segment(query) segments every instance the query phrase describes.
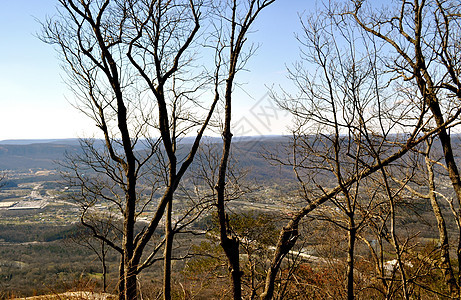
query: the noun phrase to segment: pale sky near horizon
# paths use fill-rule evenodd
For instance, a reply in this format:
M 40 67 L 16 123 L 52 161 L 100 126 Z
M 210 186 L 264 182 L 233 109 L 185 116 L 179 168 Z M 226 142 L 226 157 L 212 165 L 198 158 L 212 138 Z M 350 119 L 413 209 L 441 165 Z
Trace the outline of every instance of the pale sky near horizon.
M 63 82 L 64 75 L 55 51 L 52 47 L 43 43 L 35 36 L 40 30 L 40 25 L 37 20 L 41 20 L 55 13 L 56 0 L 21 0 L 9 1 L 3 0 L 0 16 L 0 100 L 0 140 L 11 139 L 47 139 L 84 137 L 91 136 L 95 130 L 93 122 L 70 105 L 73 97 Z M 298 59 L 298 44 L 293 34 L 301 29 L 298 14 L 313 9 L 315 1 L 297 0 L 279 0 L 264 11 L 255 25 L 256 31 L 249 36 L 249 40 L 261 46 L 246 67 L 251 71 L 237 78 L 246 83 L 245 87 L 246 93 L 239 92 L 234 107 L 234 120 L 242 125 L 234 134 L 239 135 L 282 134 L 288 132 L 284 129 L 288 124 L 288 117 L 280 111 L 276 112 L 269 99 L 265 98 L 266 86 L 282 84 L 286 81 L 286 65 L 290 65 Z

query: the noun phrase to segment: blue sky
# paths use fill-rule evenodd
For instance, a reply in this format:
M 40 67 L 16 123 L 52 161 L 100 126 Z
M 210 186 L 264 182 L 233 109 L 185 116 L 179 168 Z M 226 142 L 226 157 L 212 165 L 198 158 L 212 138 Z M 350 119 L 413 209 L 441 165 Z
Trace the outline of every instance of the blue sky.
M 43 43 L 35 36 L 40 30 L 40 25 L 36 19 L 43 20 L 45 16 L 54 14 L 56 0 L 16 0 L 14 1 L 3 1 L 0 13 L 0 89 L 0 140 L 9 139 L 65 138 L 92 136 L 95 127 L 92 122 L 71 106 L 72 95 L 64 84 L 62 78 L 64 74 L 60 68 L 56 53 L 52 47 Z M 264 11 L 255 25 L 256 32 L 252 33 L 249 40 L 261 46 L 247 66 L 250 72 L 240 74 L 238 80 L 246 83 L 245 88 L 246 92 L 237 91 L 235 98 L 234 118 L 235 122 L 250 122 L 241 133 L 248 135 L 284 133 L 289 118 L 280 112 L 276 112 L 270 100 L 264 97 L 267 85 L 286 84 L 285 69 L 298 58 L 298 45 L 293 34 L 301 29 L 297 13 L 312 9 L 315 1 L 297 0 L 278 0 L 275 4 Z

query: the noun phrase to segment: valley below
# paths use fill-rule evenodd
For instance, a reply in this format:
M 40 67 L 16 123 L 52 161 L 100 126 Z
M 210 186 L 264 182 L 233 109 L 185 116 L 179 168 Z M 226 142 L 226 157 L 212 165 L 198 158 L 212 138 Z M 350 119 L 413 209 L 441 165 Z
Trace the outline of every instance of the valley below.
M 91 233 L 81 224 L 82 204 L 78 197 L 79 188 L 67 179 L 63 162 L 69 153 L 78 154 L 80 150 L 73 141 L 43 143 L 44 150 L 36 144 L 20 145 L 0 144 L 0 163 L 3 167 L 5 178 L 1 181 L 0 200 L 0 299 L 47 294 L 57 294 L 72 291 L 92 291 L 114 293 L 118 282 L 119 257 L 117 252 L 91 238 Z M 234 161 L 242 175 L 241 188 L 227 204 L 235 234 L 239 236 L 241 251 L 240 258 L 246 275 L 263 282 L 280 231 L 297 210 L 307 204 L 291 168 L 286 166 L 274 166 L 274 162 L 264 158 L 270 148 L 274 156 L 286 141 L 284 136 L 237 144 Z M 219 236 L 212 202 L 205 202 L 198 216 L 175 236 L 172 266 L 173 292 L 180 294 L 186 290 L 197 299 L 230 298 L 226 259 L 219 245 Z M 328 219 L 334 217 L 340 220 L 340 208 L 333 203 L 327 203 L 310 214 L 300 225 L 297 246 L 288 253 L 289 261 L 281 266 L 287 270 L 296 262 L 302 275 L 312 279 L 324 275 L 325 284 L 334 288 L 335 275 L 341 277 L 346 264 L 347 234 Z M 418 201 L 399 207 L 397 233 L 411 237 L 412 250 L 424 251 L 437 244 L 437 227 L 428 201 Z M 150 267 L 145 269 L 139 279 L 146 298 L 154 299 L 162 292 L 162 254 L 159 250 Z M 179 229 L 184 223 L 183 215 L 190 207 L 190 190 L 199 196 L 210 193 L 206 186 L 195 186 L 193 173 L 185 178 L 185 187 L 178 194 L 172 218 Z M 137 232 L 141 232 L 152 218 L 162 192 L 161 185 L 153 192 L 148 182 L 141 182 L 142 196 L 152 194 L 152 199 L 137 217 Z M 365 277 L 372 273 L 372 257 L 369 249 L 378 246 L 379 240 L 364 232 L 370 242 L 357 245 L 357 276 Z M 89 209 L 96 215 L 112 215 L 114 227 L 120 226 L 122 217 L 110 202 L 101 201 Z M 163 218 L 149 246 L 149 253 L 156 251 L 163 243 L 165 223 Z M 394 274 L 396 267 L 395 256 L 386 253 L 383 269 L 388 274 Z M 449 232 L 453 239 L 457 236 L 456 224 L 447 217 Z M 334 178 L 323 177 L 323 187 L 334 187 Z M 450 213 L 449 204 L 440 202 L 445 215 Z M 440 190 L 449 190 L 449 184 L 441 182 Z M 252 283 L 244 278 L 243 282 L 249 290 Z M 391 246 L 387 241 L 383 248 L 390 253 Z M 418 263 L 408 260 L 408 268 Z

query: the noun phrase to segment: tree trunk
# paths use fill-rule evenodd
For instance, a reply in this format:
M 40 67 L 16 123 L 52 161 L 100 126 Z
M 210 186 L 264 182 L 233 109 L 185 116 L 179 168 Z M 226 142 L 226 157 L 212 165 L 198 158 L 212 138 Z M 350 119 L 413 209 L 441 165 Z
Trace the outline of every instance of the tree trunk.
M 125 267 L 125 300 L 136 300 L 137 298 L 137 271 L 135 267 L 131 266 L 127 267 Z
M 237 237 L 233 236 L 229 236 L 229 230 L 228 217 L 225 211 L 225 202 L 226 176 L 232 140 L 231 126 L 232 104 L 232 93 L 233 81 L 236 71 L 234 68 L 229 71 L 229 76 L 226 84 L 225 101 L 225 115 L 223 135 L 223 147 L 221 160 L 219 168 L 218 178 L 216 186 L 217 196 L 217 207 L 220 231 L 220 235 L 221 245 L 225 253 L 228 260 L 229 271 L 231 276 L 233 291 L 233 300 L 241 300 L 241 275 L 239 261 L 239 243 Z M 231 61 L 236 61 L 239 53 L 231 53 Z M 234 19 L 232 26 L 235 26 Z
M 276 248 L 276 252 L 273 257 L 271 264 L 267 272 L 264 290 L 260 296 L 261 300 L 268 300 L 272 299 L 274 292 L 275 279 L 283 259 L 289 252 L 295 244 L 298 237 L 298 226 L 299 220 L 301 216 L 299 214 L 299 217 L 295 219 L 290 221 L 287 226 L 283 228 L 279 237 Z
M 459 232 L 458 245 L 457 250 L 458 266 L 458 270 L 461 270 L 461 227 L 460 225 L 458 232 Z M 460 287 L 461 289 L 461 277 L 458 273 L 458 287 Z
M 224 133 L 224 137 L 223 153 L 219 170 L 218 183 L 216 187 L 217 193 L 217 206 L 220 230 L 220 243 L 227 257 L 229 270 L 231 276 L 233 293 L 233 300 L 239 300 L 242 298 L 241 289 L 241 276 L 239 256 L 239 242 L 237 238 L 228 235 L 228 217 L 225 211 L 225 191 L 226 173 L 232 136 L 230 132 L 230 99 L 226 106 L 226 125 Z
M 165 226 L 165 239 L 166 237 L 164 252 L 164 261 L 163 284 L 163 300 L 171 300 L 171 269 L 172 249 L 174 234 L 172 227 L 172 199 L 170 199 L 167 205 L 167 210 Z
M 353 217 L 354 216 L 351 216 L 350 221 L 350 227 L 348 231 L 349 238 L 348 243 L 347 269 L 347 282 L 346 286 L 347 290 L 347 299 L 349 300 L 353 300 L 354 298 L 354 254 L 356 238 L 356 232 L 355 223 Z
M 446 283 L 452 296 L 457 297 L 459 293 L 459 291 L 454 274 L 453 269 L 451 265 L 449 251 L 449 244 L 447 230 L 445 221 L 440 209 L 435 193 L 435 187 L 433 167 L 431 162 L 428 156 L 429 152 L 430 146 L 428 146 L 428 150 L 425 159 L 428 173 L 429 187 L 429 196 L 431 204 L 433 209 L 434 215 L 437 221 L 438 229 L 439 233 L 440 253 L 440 266 Z
M 105 293 L 107 290 L 107 272 L 106 257 L 105 242 L 103 241 L 101 241 L 101 255 L 102 259 L 103 283 L 103 292 Z
M 449 176 L 459 204 L 461 203 L 461 183 L 457 166 L 453 153 L 451 143 L 451 139 L 447 132 L 445 128 L 442 128 L 439 137 L 443 147 L 445 161 L 448 171 Z M 457 251 L 457 255 L 459 267 L 461 267 L 461 235 L 460 235 L 458 245 Z M 438 126 L 444 121 L 441 115 L 435 117 Z M 461 275 L 458 278 L 458 289 L 461 285 Z M 458 213 L 458 218 L 460 217 L 461 207 Z M 461 227 L 460 229 L 460 234 L 461 234 Z
M 448 172 L 449 177 L 457 198 L 458 204 L 461 204 L 461 182 L 457 165 L 454 156 L 451 143 L 451 138 L 447 131 L 446 127 L 442 127 L 439 133 L 439 138 L 441 142 L 443 150 L 445 162 Z M 429 81 L 429 87 L 426 91 L 430 94 L 427 97 L 430 108 L 436 122 L 437 126 L 442 126 L 445 122 L 443 115 L 441 111 L 440 105 L 434 93 L 434 89 L 431 82 Z M 461 235 L 460 235 L 457 252 L 457 256 L 459 265 L 461 268 Z M 425 82 L 420 78 L 421 83 L 418 85 L 423 88 L 426 88 Z M 461 275 L 458 278 L 458 285 L 457 290 L 461 285 Z M 460 218 L 460 214 L 458 212 L 458 218 Z M 461 212 L 461 207 L 458 211 Z
M 119 270 L 118 295 L 119 300 L 125 300 L 126 296 L 125 295 L 125 275 L 124 258 L 122 254 L 120 261 Z
M 242 272 L 240 271 L 239 250 L 239 241 L 235 238 L 228 238 L 228 237 L 221 241 L 221 245 L 225 252 L 228 259 L 228 263 L 229 269 L 231 276 L 232 281 L 233 299 L 238 300 L 242 299 L 241 288 L 241 278 Z

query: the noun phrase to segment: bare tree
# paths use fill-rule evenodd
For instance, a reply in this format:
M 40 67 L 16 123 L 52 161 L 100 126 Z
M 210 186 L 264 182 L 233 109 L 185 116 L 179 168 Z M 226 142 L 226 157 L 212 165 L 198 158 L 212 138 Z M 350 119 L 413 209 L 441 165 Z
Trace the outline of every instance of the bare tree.
M 56 45 L 63 60 L 63 65 L 69 78 L 69 85 L 79 100 L 78 107 L 94 121 L 104 138 L 103 146 L 91 140 L 82 141 L 84 154 L 81 159 L 75 158 L 71 167 L 74 182 L 80 187 L 82 210 L 82 223 L 90 229 L 95 236 L 120 253 L 119 299 L 137 299 L 137 275 L 148 266 L 159 248 L 147 249 L 149 244 L 165 212 L 167 230 L 171 229 L 171 216 L 173 197 L 185 172 L 191 164 L 219 98 L 211 99 L 208 110 L 195 99 L 204 81 L 199 77 L 201 73 L 190 66 L 200 26 L 201 1 L 82 1 L 62 0 L 56 17 L 48 20 L 44 24 L 43 41 Z M 101 199 L 110 212 L 122 219 L 122 238 L 120 242 L 109 240 L 87 221 L 88 214 Z M 150 161 L 160 151 L 164 152 L 168 162 L 163 186 L 159 187 L 160 179 L 155 177 Z M 177 156 L 177 139 L 196 128 L 198 134 L 184 156 Z M 137 231 L 136 226 L 139 215 L 154 204 L 158 205 L 150 215 L 150 220 Z M 169 262 L 168 257 L 165 261 L 165 277 L 164 298 L 170 299 Z M 167 234 L 165 254 L 171 253 L 168 247 L 172 237 Z M 163 193 L 156 202 L 154 195 L 157 190 Z M 184 111 L 197 112 L 195 116 Z M 83 174 L 85 169 L 94 173 Z M 151 253 L 143 257 L 146 251 Z M 151 138 L 159 135 L 159 139 Z
M 382 224 L 389 224 L 389 231 L 383 235 L 382 227 L 379 231 L 394 248 L 401 277 L 402 297 L 409 299 L 411 292 L 410 283 L 416 279 L 407 277 L 404 258 L 409 252 L 408 240 L 401 242 L 396 230 L 398 200 L 407 185 L 404 181 L 398 189 L 389 177 L 394 164 L 418 144 L 437 133 L 441 141 L 448 175 L 459 200 L 459 177 L 451 146 L 449 128 L 455 126 L 460 111 L 454 100 L 458 98 L 457 47 L 456 40 L 459 16 L 455 11 L 460 5 L 450 1 L 401 1 L 400 7 L 389 7 L 382 11 L 366 7 L 366 1 L 351 1 L 353 7 L 344 14 L 342 8 L 331 5 L 327 17 L 314 19 L 305 31 L 307 37 L 303 53 L 306 58 L 304 62 L 318 64 L 320 71 L 309 71 L 300 64 L 296 66 L 292 77 L 300 91 L 299 95 L 285 98 L 283 103 L 295 103 L 290 105 L 281 104 L 299 118 L 298 128 L 305 129 L 295 133 L 295 140 L 299 141 L 299 137 L 312 137 L 303 145 L 309 154 L 296 156 L 296 150 L 292 160 L 286 163 L 293 166 L 308 205 L 298 211 L 281 232 L 275 254 L 267 277 L 266 289 L 261 298 L 268 299 L 272 297 L 274 277 L 283 258 L 293 246 L 298 236 L 298 226 L 302 218 L 328 200 L 335 202 L 339 195 L 345 198 L 344 212 L 352 216 L 349 204 L 353 203 L 345 194 L 345 188 L 353 188 L 373 173 L 380 172 L 382 193 L 388 200 L 389 216 Z M 357 155 L 347 149 L 336 166 L 337 171 L 348 165 L 347 158 L 357 159 L 358 167 L 355 172 L 344 176 L 337 186 L 327 188 L 314 176 L 302 179 L 308 171 L 319 173 L 332 170 L 335 165 L 329 164 L 337 150 L 341 136 L 349 136 L 346 132 L 357 132 L 351 144 L 362 149 Z M 354 75 L 354 69 L 358 70 L 363 56 L 372 66 L 364 82 Z M 347 73 L 354 84 L 362 84 L 371 78 L 375 88 L 354 90 L 347 80 L 335 87 Z M 347 41 L 361 42 L 346 53 L 340 52 L 341 46 L 333 43 L 339 36 L 345 37 Z M 355 108 L 354 113 L 360 122 L 354 124 L 354 118 L 348 119 L 351 106 Z M 339 105 L 341 99 L 347 99 L 349 94 L 353 104 L 344 106 Z M 348 72 L 334 73 L 337 69 L 346 69 L 345 66 L 352 66 Z M 328 128 L 338 128 L 337 123 L 344 133 L 338 130 L 328 133 Z M 372 91 L 371 98 L 363 97 L 367 90 Z M 332 17 L 327 23 L 322 23 L 322 18 Z M 397 138 L 392 132 L 406 133 Z M 327 133 L 323 139 L 312 138 Z M 374 115 L 366 116 L 369 111 L 374 111 Z M 320 195 L 315 195 L 315 189 L 320 190 Z M 347 59 L 352 60 L 354 64 L 347 64 Z M 344 33 L 351 32 L 350 39 Z M 352 16 L 353 22 L 349 21 L 348 16 Z
M 450 295 L 456 295 L 458 288 L 451 261 L 449 249 L 450 245 L 447 226 L 442 208 L 440 204 L 440 198 L 446 198 L 446 196 L 437 191 L 437 183 L 440 179 L 436 180 L 436 171 L 434 167 L 436 165 L 447 171 L 443 164 L 438 161 L 440 160 L 432 158 L 435 156 L 436 150 L 434 150 L 434 138 L 431 138 L 426 141 L 426 149 L 419 151 L 420 156 L 423 157 L 423 161 L 421 162 L 421 166 L 418 166 L 418 170 L 425 170 L 419 177 L 412 180 L 415 186 L 413 188 L 410 184 L 406 184 L 405 187 L 412 195 L 420 199 L 430 200 L 430 202 L 437 225 L 440 249 L 440 255 L 438 264 L 442 272 L 446 286 L 448 287 Z M 456 212 L 455 215 L 455 223 L 457 219 Z M 443 174 L 438 175 L 443 178 Z M 420 179 L 424 177 L 424 181 Z M 428 190 L 426 192 L 420 190 Z
M 88 249 L 97 255 L 98 259 L 101 264 L 102 274 L 103 292 L 107 292 L 108 284 L 107 276 L 108 274 L 107 258 L 109 249 L 103 239 L 97 239 L 93 237 L 91 233 L 88 232 L 88 228 L 84 227 L 80 227 L 77 232 L 69 237 L 72 243 L 79 245 Z M 120 231 L 113 232 L 115 227 L 112 220 L 108 219 L 102 214 L 96 214 L 98 215 L 92 216 L 91 221 L 94 227 L 99 229 L 97 230 L 108 239 L 113 240 L 113 237 L 110 237 L 110 235 L 119 235 Z
M 391 190 L 387 170 L 421 142 L 456 122 L 459 108 L 434 126 L 430 127 L 431 121 L 430 107 L 422 97 L 407 97 L 415 88 L 392 80 L 401 73 L 385 68 L 392 63 L 382 59 L 383 44 L 346 22 L 343 14 L 337 14 L 337 7 L 332 6 L 325 14 L 318 14 L 304 23 L 304 34 L 300 39 L 302 46 L 302 62 L 296 64 L 289 74 L 299 91 L 296 96 L 286 92 L 275 96 L 283 107 L 292 113 L 296 118 L 291 160 L 280 160 L 281 163 L 292 166 L 301 187 L 301 192 L 306 204 L 297 211 L 281 231 L 274 255 L 267 273 L 265 290 L 261 295 L 261 299 L 271 299 L 274 292 L 274 282 L 282 261 L 292 248 L 299 236 L 298 228 L 302 219 L 321 205 L 331 200 L 348 216 L 347 226 L 343 226 L 349 233 L 349 248 L 347 278 L 348 299 L 353 299 L 354 243 L 358 229 L 365 224 L 361 222 L 371 216 L 372 201 L 367 204 L 360 201 L 361 187 L 368 188 L 365 179 L 376 172 L 380 173 L 387 187 L 383 191 L 392 207 L 395 203 L 396 191 Z M 333 174 L 338 185 L 324 184 L 328 173 Z M 403 251 L 394 234 L 394 246 L 399 254 Z M 360 215 L 361 221 L 357 220 L 356 214 Z
M 232 1 L 224 1 L 226 8 L 219 17 L 229 21 L 225 23 L 225 28 L 228 28 L 228 36 L 224 36 L 221 43 L 217 48 L 217 61 L 226 60 L 224 75 L 224 84 L 222 88 L 224 91 L 224 106 L 223 129 L 222 133 L 223 141 L 223 146 L 221 160 L 219 167 L 217 182 L 215 187 L 217 194 L 217 200 L 216 204 L 220 231 L 220 242 L 228 260 L 229 267 L 232 283 L 233 299 L 242 299 L 242 290 L 241 283 L 242 273 L 240 267 L 240 261 L 239 240 L 237 236 L 233 234 L 229 227 L 228 218 L 225 208 L 226 192 L 226 179 L 232 140 L 232 125 L 231 121 L 232 111 L 232 92 L 234 88 L 236 75 L 242 68 L 248 57 L 251 55 L 252 49 L 250 49 L 250 54 L 246 56 L 243 53 L 243 48 L 247 39 L 247 34 L 260 12 L 276 0 L 247 0 L 241 2 L 234 0 Z M 220 86 L 216 85 L 216 96 L 218 96 Z M 221 80 L 216 80 L 216 84 L 221 83 Z
M 207 240 L 202 243 L 200 247 L 194 247 L 195 251 L 193 255 L 188 262 L 186 268 L 186 272 L 190 273 L 194 273 L 203 268 L 208 272 L 207 274 L 199 273 L 198 281 L 203 282 L 203 277 L 208 277 L 209 282 L 222 281 L 223 273 L 227 271 L 228 260 L 225 253 L 220 245 L 220 230 L 218 217 L 215 211 L 216 201 L 217 195 L 216 186 L 218 178 L 221 155 L 220 154 L 221 143 L 212 140 L 201 145 L 194 164 L 191 168 L 188 183 L 191 185 L 187 191 L 188 196 L 195 201 L 204 202 L 212 204 L 212 210 L 207 210 L 208 215 L 205 216 L 200 227 L 201 231 L 205 231 Z M 226 206 L 233 201 L 247 197 L 253 190 L 250 184 L 246 180 L 247 173 L 239 168 L 239 162 L 233 159 L 231 154 L 226 171 L 227 178 L 225 194 L 225 200 Z M 234 211 L 227 216 L 227 223 L 229 232 L 240 238 L 249 236 L 241 233 L 248 224 L 253 230 L 258 230 L 256 227 L 246 223 L 246 221 L 255 221 L 251 218 L 246 219 L 241 214 L 238 208 L 238 212 Z M 222 292 L 231 294 L 234 290 L 227 288 L 228 284 L 224 283 Z M 220 295 L 215 286 L 213 286 L 214 292 Z M 242 217 L 244 220 L 240 221 Z
M 347 14 L 351 16 L 361 29 L 384 42 L 389 50 L 392 57 L 384 57 L 394 63 L 388 67 L 398 73 L 400 78 L 412 82 L 417 88 L 419 93 L 432 113 L 434 126 L 441 127 L 438 136 L 442 145 L 446 169 L 457 198 L 457 204 L 461 202 L 461 183 L 459 175 L 459 170 L 453 152 L 449 128 L 442 125 L 450 118 L 458 113 L 460 95 L 459 53 L 458 36 L 460 32 L 459 22 L 460 18 L 459 9 L 459 3 L 455 1 L 400 1 L 391 6 L 386 8 L 386 13 L 378 12 L 369 14 L 373 8 L 367 5 L 367 1 L 354 1 Z M 459 294 L 459 288 L 451 283 L 450 285 L 453 295 Z M 458 262 L 461 262 L 461 241 L 457 247 Z
M 94 121 L 103 137 L 102 143 L 92 139 L 82 140 L 82 154 L 69 159 L 67 175 L 82 209 L 81 221 L 100 241 L 120 254 L 119 299 L 137 299 L 138 273 L 163 258 L 163 298 L 171 299 L 171 269 L 175 235 L 200 216 L 212 199 L 216 199 L 220 243 L 228 261 L 234 299 L 242 299 L 242 269 L 240 263 L 241 238 L 232 227 L 226 207 L 229 196 L 229 160 L 232 142 L 232 94 L 238 73 L 254 51 L 253 46 L 245 53 L 247 35 L 258 15 L 275 0 L 224 1 L 206 6 L 203 1 L 93 0 L 60 0 L 58 14 L 44 23 L 43 41 L 57 46 L 72 90 L 78 99 L 77 107 Z M 461 263 L 461 182 L 449 131 L 456 123 L 460 113 L 461 82 L 459 78 L 459 3 L 449 0 L 403 1 L 380 12 L 367 5 L 367 1 L 350 1 L 348 5 L 335 5 L 303 23 L 304 35 L 299 38 L 302 49 L 302 61 L 290 69 L 290 76 L 299 91 L 296 96 L 286 91 L 274 96 L 296 119 L 291 147 L 292 157 L 278 161 L 292 167 L 300 187 L 302 202 L 281 231 L 267 272 L 262 299 L 270 299 L 274 296 L 275 282 L 283 261 L 294 247 L 300 235 L 299 228 L 303 218 L 329 201 L 345 219 L 339 219 L 332 211 L 322 214 L 322 218 L 334 223 L 348 233 L 347 262 L 345 285 L 348 299 L 354 299 L 355 248 L 358 241 L 369 242 L 360 232 L 368 225 L 384 243 L 391 245 L 397 259 L 403 298 L 411 298 L 411 289 L 405 268 L 405 257 L 409 252 L 408 242 L 400 240 L 396 229 L 397 207 L 405 189 L 417 196 L 430 199 L 439 228 L 439 235 L 442 245 L 442 269 L 452 297 L 459 297 L 460 276 L 456 284 L 449 260 L 446 229 L 437 203 L 433 167 L 428 148 L 425 154 L 429 192 L 424 195 L 409 186 L 413 173 L 396 179 L 392 173 L 415 147 L 437 135 L 442 145 L 446 173 L 450 179 L 457 201 L 452 207 L 458 226 L 458 270 Z M 214 190 L 204 196 L 199 192 L 191 192 L 182 179 L 192 163 L 222 95 L 224 102 L 222 133 L 223 141 L 219 165 L 205 183 Z M 193 64 L 195 55 L 203 43 L 201 27 L 203 15 L 212 16 L 214 63 L 212 74 L 205 74 Z M 91 220 L 98 209 L 104 209 L 117 226 L 120 235 L 110 238 Z M 182 216 L 178 220 L 178 198 L 190 200 L 192 205 L 181 212 Z M 180 145 L 180 138 L 195 131 L 192 145 Z M 385 276 L 379 254 L 370 247 L 376 259 L 378 272 Z M 380 220 L 373 221 L 382 205 L 388 209 Z M 163 218 L 165 238 L 155 238 Z M 205 98 L 203 90 L 214 89 L 210 100 Z M 393 290 L 383 278 L 387 298 Z M 141 214 L 148 214 L 147 222 L 139 222 Z M 376 181 L 378 188 L 371 189 L 370 181 Z M 374 196 L 369 199 L 361 197 L 365 192 Z M 257 289 L 252 283 L 252 298 Z

